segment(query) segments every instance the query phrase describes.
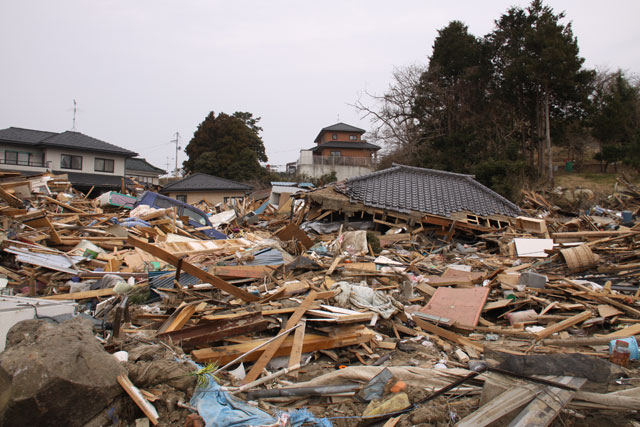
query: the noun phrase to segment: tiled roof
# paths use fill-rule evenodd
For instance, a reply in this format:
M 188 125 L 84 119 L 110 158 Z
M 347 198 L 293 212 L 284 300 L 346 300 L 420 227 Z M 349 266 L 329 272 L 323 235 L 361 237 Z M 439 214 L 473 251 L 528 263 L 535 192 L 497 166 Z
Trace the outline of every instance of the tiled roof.
M 127 158 L 125 161 L 125 169 L 128 171 L 138 171 L 155 172 L 160 174 L 164 174 L 167 172 L 164 170 L 156 167 L 147 162 L 146 159 L 140 158 Z
M 50 132 L 27 129 L 12 127 L 0 130 L 0 140 L 4 141 L 24 143 L 27 144 L 37 144 L 49 137 L 56 135 L 54 132 Z
M 335 188 L 350 197 L 351 201 L 362 203 L 366 206 L 392 210 L 404 213 L 415 211 L 447 217 L 457 211 L 468 211 L 480 216 L 503 215 L 514 217 L 520 215 L 520 209 L 513 203 L 473 179 L 473 176 L 400 165 L 395 165 L 391 168 L 347 180 Z
M 137 155 L 137 153 L 77 132 L 67 131 L 48 138 L 42 142 L 43 145 L 77 149 L 97 151 L 121 154 L 126 155 L 133 156 Z
M 320 140 L 321 136 L 324 132 L 352 132 L 362 134 L 366 132 L 365 130 L 340 122 L 333 125 L 323 128 L 319 133 L 314 142 L 318 142 Z
M 137 153 L 77 132 L 67 131 L 60 133 L 42 131 L 11 127 L 6 129 L 0 130 L 0 140 L 10 142 L 34 145 L 39 146 L 46 146 L 95 151 L 125 155 L 126 156 L 135 156 Z
M 167 185 L 162 189 L 161 193 L 165 193 L 171 191 L 196 191 L 219 190 L 233 190 L 250 191 L 252 187 L 241 183 L 217 177 L 202 173 L 197 173 Z
M 362 149 L 366 149 L 374 151 L 377 151 L 381 149 L 381 147 L 376 145 L 365 142 L 357 142 L 335 141 L 330 141 L 318 145 L 310 149 L 314 152 L 324 148 L 345 148 Z

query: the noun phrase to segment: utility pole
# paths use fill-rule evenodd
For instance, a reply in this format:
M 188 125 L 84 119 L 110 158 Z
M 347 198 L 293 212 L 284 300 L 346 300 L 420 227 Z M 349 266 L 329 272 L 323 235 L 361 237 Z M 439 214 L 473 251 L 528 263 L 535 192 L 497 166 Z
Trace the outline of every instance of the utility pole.
M 176 145 L 175 164 L 174 176 L 177 177 L 178 175 L 178 155 L 180 147 L 179 144 L 179 139 L 180 137 L 178 132 L 176 132 L 175 137 L 176 138 L 170 142 L 177 144 Z

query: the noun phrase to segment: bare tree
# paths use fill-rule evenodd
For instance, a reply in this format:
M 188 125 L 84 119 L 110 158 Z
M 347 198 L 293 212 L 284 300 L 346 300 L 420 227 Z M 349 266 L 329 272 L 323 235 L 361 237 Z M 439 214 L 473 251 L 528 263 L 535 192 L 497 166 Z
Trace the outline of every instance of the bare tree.
M 414 105 L 418 92 L 421 76 L 426 70 L 425 66 L 411 65 L 403 68 L 395 68 L 392 74 L 392 80 L 387 91 L 382 95 L 375 94 L 365 91 L 352 106 L 361 113 L 363 118 L 369 118 L 372 128 L 368 135 L 369 139 L 377 143 L 384 145 L 385 151 L 405 151 L 416 146 L 420 136 L 418 128 L 418 121 L 414 114 Z

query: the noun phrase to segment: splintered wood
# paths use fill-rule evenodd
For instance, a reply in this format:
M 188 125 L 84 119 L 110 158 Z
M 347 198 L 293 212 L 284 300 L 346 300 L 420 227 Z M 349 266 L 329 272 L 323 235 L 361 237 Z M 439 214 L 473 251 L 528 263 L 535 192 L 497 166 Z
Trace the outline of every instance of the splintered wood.
M 262 401 L 267 409 L 308 407 L 319 413 L 357 417 L 366 409 L 361 400 L 378 375 L 389 380 L 381 389 L 385 401 L 393 388 L 426 389 L 430 398 L 446 393 L 446 405 L 407 394 L 411 400 L 408 412 L 375 420 L 385 426 L 451 422 L 448 414 L 466 408 L 457 425 L 546 425 L 568 408 L 577 413 L 613 408 L 630 413 L 638 408 L 636 396 L 580 390 L 588 376 L 569 372 L 523 373 L 526 363 L 513 363 L 505 375 L 490 371 L 505 368 L 490 357 L 495 348 L 510 357 L 530 357 L 552 366 L 556 357 L 578 356 L 608 364 L 602 371 L 623 369 L 608 363 L 611 340 L 625 339 L 633 356 L 640 333 L 640 226 L 635 221 L 640 210 L 640 189 L 629 180 L 621 177 L 613 195 L 589 211 L 573 212 L 550 192 L 523 191 L 521 210 L 512 217 L 457 211 L 446 217 L 399 206 L 399 212 L 353 202 L 341 182 L 310 191 L 301 183 L 297 193 L 282 193 L 277 207 L 270 204 L 270 189 L 228 203 L 196 202 L 213 225 L 195 228 L 184 205 L 156 208 L 135 203 L 142 186 L 123 187 L 129 207 L 105 201 L 98 184 L 85 195 L 72 188 L 67 176 L 48 174 L 32 177 L 0 172 L 0 219 L 2 223 L 3 263 L 0 267 L 0 293 L 32 297 L 39 317 L 42 305 L 76 300 L 79 310 L 114 328 L 97 331 L 109 352 L 149 343 L 187 357 L 200 364 L 215 363 L 213 378 L 242 399 L 245 392 L 269 392 Z M 163 422 L 148 399 L 169 399 L 159 390 L 141 390 L 124 375 L 117 380 L 152 423 Z M 425 406 L 434 411 L 447 407 L 442 417 L 424 421 L 414 414 Z M 320 377 L 319 387 L 289 387 L 301 396 L 290 395 L 283 387 Z M 638 377 L 638 360 L 631 356 L 627 366 L 631 379 Z M 355 388 L 336 392 L 334 387 L 356 379 Z M 212 240 L 204 233 L 215 229 L 229 238 Z M 425 369 L 442 380 L 434 391 Z M 488 370 L 482 374 L 467 371 L 472 364 Z M 608 380 L 608 388 L 624 387 Z M 486 386 L 480 399 L 478 383 Z M 571 371 L 572 363 L 560 366 Z

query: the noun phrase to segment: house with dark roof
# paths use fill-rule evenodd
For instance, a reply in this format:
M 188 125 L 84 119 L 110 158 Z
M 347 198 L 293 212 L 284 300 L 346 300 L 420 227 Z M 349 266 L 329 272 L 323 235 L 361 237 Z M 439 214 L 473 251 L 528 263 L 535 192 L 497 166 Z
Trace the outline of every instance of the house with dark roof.
M 164 170 L 156 167 L 147 162 L 145 158 L 127 158 L 125 162 L 125 171 L 126 177 L 133 179 L 141 184 L 159 185 L 159 176 L 168 173 Z
M 343 123 L 338 123 L 321 129 L 314 141 L 316 146 L 306 150 L 301 150 L 300 157 L 297 163 L 297 174 L 306 175 L 312 178 L 318 178 L 324 175 L 334 172 L 339 180 L 350 178 L 372 172 L 377 159 L 377 152 L 381 148 L 362 139 L 365 130 Z
M 21 172 L 26 175 L 38 174 L 49 171 L 61 174 L 67 174 L 70 182 L 76 187 L 85 190 L 95 186 L 97 190 L 119 188 L 125 175 L 125 159 L 137 156 L 137 153 L 83 134 L 79 132 L 67 131 L 59 133 L 11 127 L 0 131 L 0 170 Z
M 160 192 L 175 199 L 191 204 L 195 204 L 203 200 L 214 205 L 221 202 L 227 204 L 232 204 L 235 202 L 241 202 L 250 194 L 252 187 L 245 184 L 213 176 L 203 173 L 196 173 L 165 186 Z
M 454 223 L 459 227 L 471 230 L 484 230 L 492 228 L 499 228 L 509 225 L 521 212 L 517 205 L 478 182 L 470 175 L 393 164 L 393 167 L 337 183 L 329 189 L 308 193 L 309 198 L 314 202 L 321 205 L 321 209 L 341 212 L 347 216 L 363 217 L 365 213 L 371 215 L 374 221 L 383 224 L 395 223 L 416 224 L 428 224 L 447 227 Z

